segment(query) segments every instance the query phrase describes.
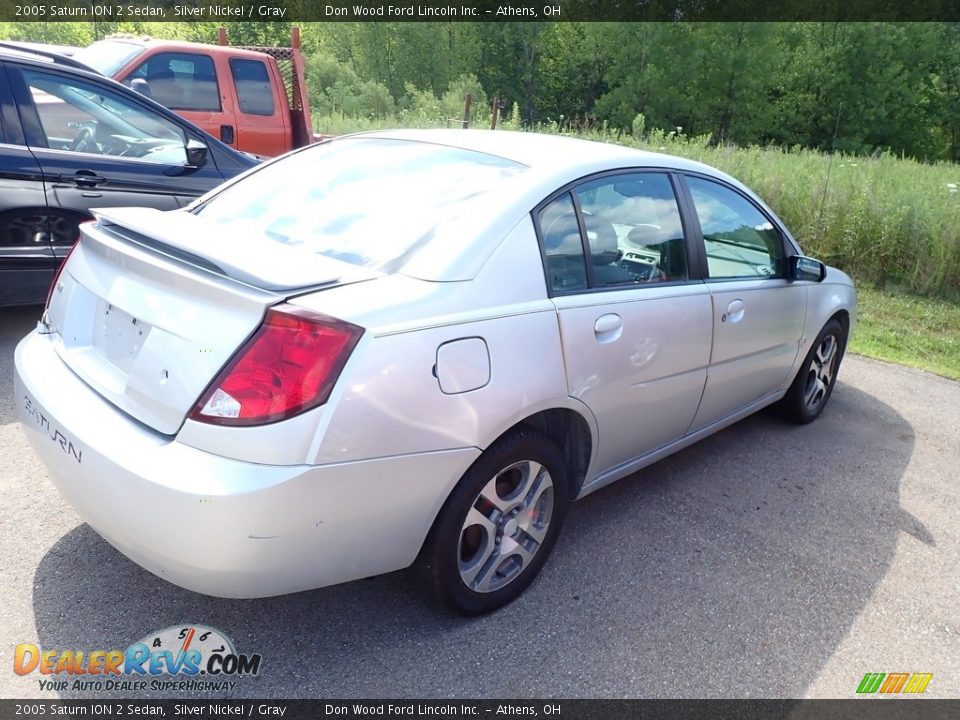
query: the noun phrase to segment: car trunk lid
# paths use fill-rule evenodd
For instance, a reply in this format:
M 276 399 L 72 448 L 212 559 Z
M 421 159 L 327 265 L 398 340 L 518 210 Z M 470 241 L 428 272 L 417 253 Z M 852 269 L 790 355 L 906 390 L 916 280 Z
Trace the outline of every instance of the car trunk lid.
M 50 330 L 57 333 L 57 350 L 64 362 L 85 382 L 115 406 L 162 434 L 174 435 L 206 388 L 226 363 L 260 325 L 268 308 L 297 293 L 375 278 L 376 273 L 320 256 L 305 257 L 305 253 L 270 242 L 268 253 L 255 237 L 207 238 L 205 224 L 187 213 L 112 210 L 98 213 L 99 222 L 82 225 L 82 240 L 70 257 L 52 293 L 45 317 Z

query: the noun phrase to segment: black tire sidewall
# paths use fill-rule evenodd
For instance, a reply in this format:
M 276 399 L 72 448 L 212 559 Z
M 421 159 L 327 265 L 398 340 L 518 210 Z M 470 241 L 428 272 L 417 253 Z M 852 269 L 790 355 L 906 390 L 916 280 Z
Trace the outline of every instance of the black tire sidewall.
M 434 597 L 445 606 L 461 615 L 471 616 L 485 614 L 506 605 L 520 595 L 535 578 L 550 554 L 557 539 L 570 502 L 568 476 L 561 450 L 546 436 L 532 430 L 514 433 L 498 440 L 479 457 L 463 476 L 444 504 L 428 537 L 419 563 Z M 479 593 L 467 587 L 460 576 L 458 559 L 460 536 L 464 521 L 478 494 L 490 480 L 508 466 L 524 460 L 533 460 L 544 466 L 550 474 L 554 490 L 554 505 L 547 535 L 533 559 L 517 578 L 504 587 L 489 593 Z
M 829 401 L 835 386 L 841 363 L 845 352 L 846 338 L 842 325 L 837 319 L 833 317 L 822 329 L 811 346 L 784 400 L 784 409 L 789 417 L 796 422 L 803 424 L 811 422 L 819 417 Z M 825 338 L 830 334 L 834 335 L 837 341 L 837 354 L 833 376 L 822 401 L 811 411 L 804 401 L 804 392 L 807 378 L 817 350 Z

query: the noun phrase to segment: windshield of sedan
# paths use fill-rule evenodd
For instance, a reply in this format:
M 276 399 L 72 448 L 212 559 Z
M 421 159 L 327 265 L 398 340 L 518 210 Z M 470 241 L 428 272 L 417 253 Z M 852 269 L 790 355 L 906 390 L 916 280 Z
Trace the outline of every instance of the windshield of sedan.
M 123 67 L 133 58 L 145 50 L 142 44 L 117 40 L 102 40 L 94 43 L 88 47 L 78 51 L 73 57 L 77 60 L 107 76 L 113 76 L 119 69 Z
M 350 138 L 324 143 L 266 166 L 201 203 L 193 212 L 224 226 L 225 231 L 255 229 L 279 243 L 296 246 L 346 262 L 384 272 L 394 272 L 432 237 L 436 226 L 459 215 L 469 201 L 494 189 L 499 183 L 524 171 L 527 166 L 499 157 L 458 148 L 413 141 L 366 138 Z

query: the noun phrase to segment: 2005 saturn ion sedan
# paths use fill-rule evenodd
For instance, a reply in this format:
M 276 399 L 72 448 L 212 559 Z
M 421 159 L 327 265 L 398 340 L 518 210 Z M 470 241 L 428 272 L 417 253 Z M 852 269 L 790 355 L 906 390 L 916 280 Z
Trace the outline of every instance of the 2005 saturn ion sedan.
M 561 137 L 453 130 L 381 132 L 334 139 L 258 167 L 175 212 L 127 208 L 98 211 L 55 280 L 42 320 L 16 350 L 16 394 L 21 422 L 60 491 L 93 528 L 124 554 L 163 579 L 205 594 L 240 598 L 290 593 L 417 565 L 432 593 L 453 610 L 468 615 L 489 612 L 516 598 L 537 575 L 558 537 L 569 503 L 773 403 L 801 424 L 817 418 L 829 400 L 856 312 L 855 290 L 846 274 L 807 257 L 771 210 L 743 185 L 714 169 L 683 159 Z

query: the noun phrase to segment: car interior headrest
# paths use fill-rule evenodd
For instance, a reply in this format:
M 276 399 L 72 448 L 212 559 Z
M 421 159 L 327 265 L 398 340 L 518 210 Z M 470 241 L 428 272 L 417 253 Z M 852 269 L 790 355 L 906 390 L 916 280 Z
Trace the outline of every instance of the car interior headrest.
M 592 214 L 584 213 L 584 220 L 594 265 L 605 265 L 616 261 L 619 256 L 618 240 L 616 231 L 610 222 Z

